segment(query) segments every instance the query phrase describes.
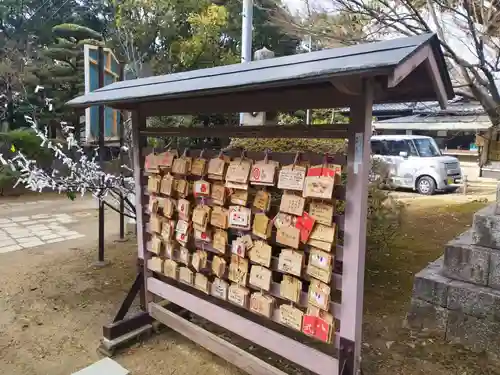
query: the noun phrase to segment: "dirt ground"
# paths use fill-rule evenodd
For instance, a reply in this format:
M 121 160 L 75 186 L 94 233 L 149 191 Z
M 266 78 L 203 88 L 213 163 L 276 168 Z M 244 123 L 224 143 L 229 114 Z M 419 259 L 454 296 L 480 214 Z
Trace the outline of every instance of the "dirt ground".
M 67 375 L 92 363 L 100 358 L 96 351 L 101 335 L 102 325 L 109 322 L 122 300 L 135 275 L 135 245 L 133 240 L 123 243 L 109 240 L 105 255 L 112 263 L 104 268 L 92 268 L 95 257 L 95 246 L 88 242 L 70 247 L 47 247 L 4 254 L 0 254 L 0 368 L 3 373 L 11 375 Z M 443 343 L 423 333 L 412 332 L 402 327 L 411 292 L 413 275 L 428 263 L 442 254 L 445 243 L 470 225 L 473 212 L 484 205 L 484 198 L 460 200 L 432 198 L 408 199 L 408 220 L 403 225 L 397 245 L 388 253 L 373 253 L 368 255 L 366 289 L 363 355 L 364 373 L 370 375 L 402 374 L 479 375 L 500 374 L 500 364 L 482 354 L 474 354 L 460 347 Z M 168 330 L 119 353 L 115 359 L 135 375 L 166 374 L 184 375 L 241 374 L 238 370 L 177 334 Z

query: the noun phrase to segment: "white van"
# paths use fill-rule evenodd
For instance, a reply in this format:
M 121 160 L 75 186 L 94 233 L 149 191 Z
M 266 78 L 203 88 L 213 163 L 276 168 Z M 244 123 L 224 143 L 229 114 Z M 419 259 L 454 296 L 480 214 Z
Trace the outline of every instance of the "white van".
M 431 195 L 438 191 L 455 191 L 462 177 L 459 161 L 456 157 L 442 155 L 434 139 L 426 136 L 410 135 L 377 135 L 371 137 L 371 150 L 373 158 L 382 160 L 390 166 L 390 178 L 395 188 L 409 188 L 415 190 L 421 194 Z

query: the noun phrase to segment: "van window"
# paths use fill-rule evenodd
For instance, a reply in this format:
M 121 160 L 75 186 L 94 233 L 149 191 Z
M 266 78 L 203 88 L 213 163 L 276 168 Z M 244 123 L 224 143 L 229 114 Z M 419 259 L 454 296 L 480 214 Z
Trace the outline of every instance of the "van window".
M 415 143 L 419 153 L 421 157 L 432 157 L 441 156 L 441 153 L 438 147 L 433 139 L 425 138 L 418 138 L 420 139 L 415 139 Z
M 415 146 L 411 140 L 389 140 L 385 142 L 388 150 L 388 155 L 395 156 L 399 156 L 401 152 L 405 152 L 409 155 L 414 156 L 418 156 Z
M 378 140 L 371 140 L 371 150 L 372 154 L 379 155 L 386 155 L 386 153 L 384 149 L 384 145 L 382 141 Z

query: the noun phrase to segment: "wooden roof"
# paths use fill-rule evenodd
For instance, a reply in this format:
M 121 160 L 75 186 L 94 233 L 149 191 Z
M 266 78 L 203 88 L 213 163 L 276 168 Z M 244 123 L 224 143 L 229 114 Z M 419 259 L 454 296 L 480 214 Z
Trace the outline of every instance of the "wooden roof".
M 77 107 L 87 107 L 93 105 L 105 105 L 120 109 L 139 110 L 149 116 L 180 114 L 250 112 L 350 106 L 353 100 L 360 92 L 362 78 L 372 79 L 376 84 L 375 103 L 388 103 L 438 100 L 443 107 L 453 96 L 451 82 L 437 37 L 432 33 L 417 36 L 326 50 L 251 62 L 119 82 L 73 99 L 67 104 Z

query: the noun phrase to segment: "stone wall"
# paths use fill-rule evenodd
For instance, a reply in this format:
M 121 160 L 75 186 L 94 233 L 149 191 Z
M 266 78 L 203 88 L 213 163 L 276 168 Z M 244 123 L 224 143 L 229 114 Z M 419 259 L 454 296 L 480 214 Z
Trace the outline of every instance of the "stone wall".
M 415 276 L 411 306 L 407 319 L 408 324 L 413 328 L 429 330 L 451 342 L 463 344 L 473 350 L 491 352 L 500 355 L 500 215 L 496 215 L 496 203 L 477 212 L 474 216 L 472 228 L 446 244 L 443 256 L 429 265 Z

